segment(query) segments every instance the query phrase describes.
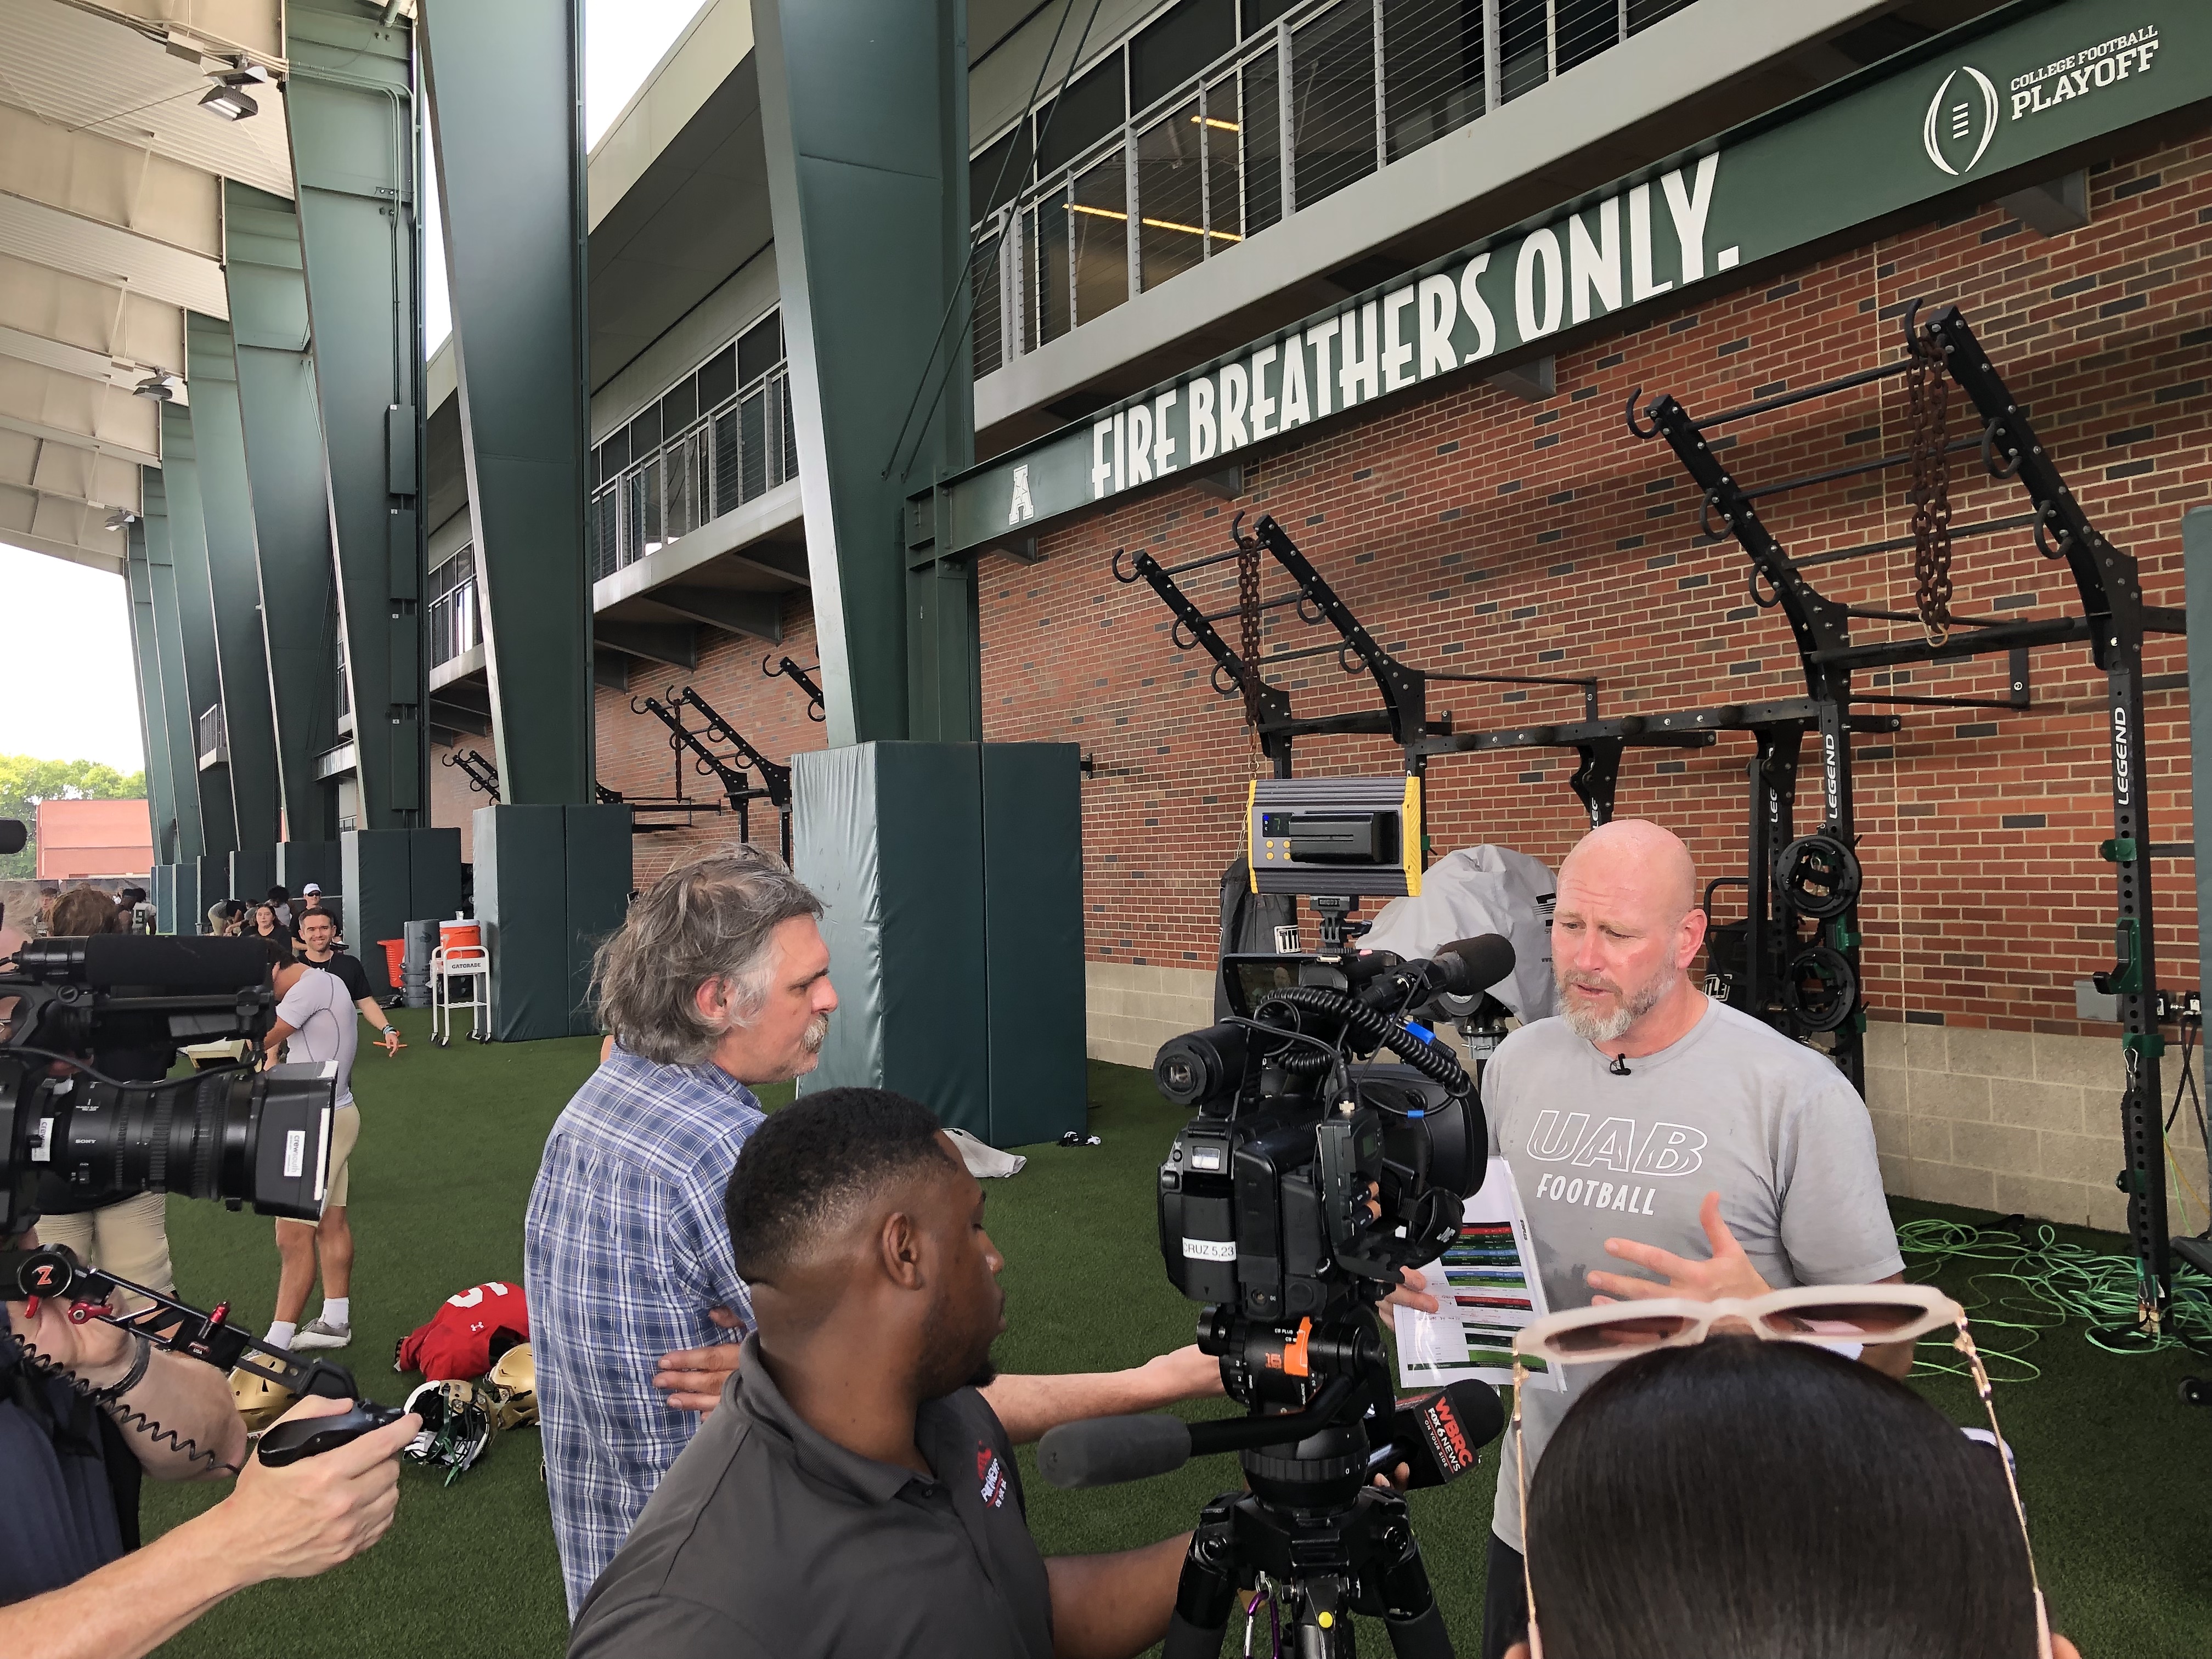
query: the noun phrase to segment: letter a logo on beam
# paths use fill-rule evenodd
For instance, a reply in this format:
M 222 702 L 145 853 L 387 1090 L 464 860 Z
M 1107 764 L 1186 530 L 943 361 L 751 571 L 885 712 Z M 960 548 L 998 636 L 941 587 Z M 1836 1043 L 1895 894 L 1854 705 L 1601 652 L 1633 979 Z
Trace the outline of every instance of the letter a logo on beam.
M 1998 95 L 1989 76 L 1970 64 L 1948 73 L 1932 97 L 1923 118 L 1923 146 L 1929 159 L 1942 173 L 1957 178 L 1971 172 L 1985 154 L 1997 128 Z M 1947 104 L 1953 86 L 1961 74 L 1970 78 L 1980 105 L 1980 121 L 1975 119 L 1974 105 L 1965 87 L 1959 88 L 1962 96 Z M 1971 141 L 1974 143 L 1971 157 L 1961 166 L 1954 166 L 1944 153 L 1947 144 L 1960 149 Z M 1977 124 L 1980 131 L 1978 141 L 1973 137 Z
M 1015 469 L 1012 481 L 1008 523 L 1012 525 L 1034 518 L 1036 514 L 1030 483 L 1028 465 L 1023 465 Z

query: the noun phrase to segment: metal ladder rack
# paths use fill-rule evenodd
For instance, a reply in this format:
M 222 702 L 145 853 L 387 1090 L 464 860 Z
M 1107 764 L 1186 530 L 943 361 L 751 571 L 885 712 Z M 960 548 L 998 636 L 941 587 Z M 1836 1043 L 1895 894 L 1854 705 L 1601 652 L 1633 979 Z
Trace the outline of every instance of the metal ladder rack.
M 2144 605 L 2136 562 L 2094 527 L 1958 307 L 1945 306 L 1922 325 L 1917 301 L 1904 316 L 1905 356 L 1892 362 L 1698 419 L 1667 394 L 1638 411 L 1640 386 L 1627 398 L 1626 423 L 1638 439 L 1664 438 L 1701 493 L 1701 521 L 1710 537 L 1732 536 L 1748 557 L 1750 595 L 1761 608 L 1779 608 L 1789 623 L 1804 667 L 1811 714 L 1798 733 L 1820 732 L 1826 817 L 1821 832 L 1849 846 L 1854 839 L 1849 731 L 1863 728 L 1851 705 L 1875 703 L 2022 708 L 2028 706 L 2028 652 L 2038 647 L 2084 641 L 2106 678 L 2115 833 L 2099 850 L 2114 866 L 2117 963 L 2094 977 L 2099 989 L 2117 997 L 2124 1036 L 2123 1120 L 2130 1233 L 2141 1266 L 2140 1325 L 2153 1333 L 2162 1326 L 2170 1291 L 2154 935 L 2149 857 L 2187 852 L 2150 842 L 2143 745 L 2142 652 L 2146 635 L 2185 633 L 2183 611 Z M 1916 429 L 1905 452 L 1747 489 L 1732 475 L 1705 434 L 1719 427 L 1899 375 L 1911 375 Z M 1914 535 L 1793 558 L 1760 519 L 1755 502 L 1790 490 L 1909 464 L 1914 467 Z M 2080 599 L 2080 614 L 2012 620 L 1957 615 L 1950 610 L 1952 540 L 2028 528 L 2045 558 L 2067 562 Z M 1902 696 L 1856 690 L 1854 672 L 1997 655 L 2008 659 L 2008 695 L 1999 699 Z M 1916 611 L 1907 613 L 1843 604 L 1820 592 L 1808 571 L 1911 547 L 1916 550 Z M 1956 527 L 1948 523 L 1948 456 L 1971 448 L 1990 478 L 2014 478 L 2027 498 L 2027 512 Z M 1788 890 L 1759 891 L 1775 867 L 1753 858 L 1752 913 L 1771 901 L 1772 927 L 1796 935 L 1800 910 Z M 1797 757 L 1795 743 L 1753 763 L 1754 794 L 1768 766 L 1770 794 L 1786 803 Z M 1830 944 L 1856 964 L 1856 900 L 1830 919 Z M 1978 435 L 1950 440 L 1947 410 L 1952 386 L 1962 390 L 1977 418 Z M 1918 623 L 1920 633 L 1854 641 L 1852 623 Z
M 772 665 L 766 655 L 761 663 L 763 678 L 787 677 L 803 691 L 809 699 L 808 719 L 817 724 L 824 721 L 826 714 L 823 690 L 811 675 L 819 672 L 819 665 L 801 665 L 787 654 Z
M 767 800 L 778 816 L 781 854 L 787 863 L 791 856 L 791 769 L 769 759 L 724 719 L 695 688 L 688 685 L 665 692 L 665 700 L 649 696 L 631 698 L 633 711 L 654 715 L 669 731 L 669 745 L 675 757 L 676 791 L 672 798 L 629 800 L 634 810 L 651 812 L 733 811 L 738 817 L 740 842 L 750 842 L 750 806 L 754 800 Z M 684 795 L 684 757 L 688 751 L 698 775 L 714 776 L 722 786 L 726 804 L 701 801 Z M 684 721 L 685 708 L 699 713 L 705 723 L 702 729 L 694 732 Z M 709 748 L 709 743 L 726 744 L 739 751 L 734 760 Z M 747 775 L 747 769 L 758 773 L 762 782 L 755 786 Z
M 441 765 L 461 770 L 468 779 L 471 793 L 486 793 L 495 805 L 500 803 L 499 774 L 495 765 L 473 749 L 465 750 L 454 749 L 441 758 Z

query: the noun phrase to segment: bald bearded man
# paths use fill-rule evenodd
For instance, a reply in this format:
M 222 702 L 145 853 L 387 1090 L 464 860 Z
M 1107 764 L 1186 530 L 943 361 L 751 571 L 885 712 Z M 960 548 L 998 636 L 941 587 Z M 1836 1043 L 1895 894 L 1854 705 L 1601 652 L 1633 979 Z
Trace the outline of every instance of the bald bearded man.
M 1595 829 L 1572 851 L 1560 872 L 1551 938 L 1561 1013 L 1520 1028 L 1501 1044 L 1482 1081 L 1493 1153 L 1506 1158 L 1528 1219 L 1546 1296 L 1553 1312 L 1605 1299 L 1745 1297 L 1798 1285 L 1857 1285 L 1901 1278 L 1903 1264 L 1882 1191 L 1869 1115 L 1854 1088 L 1827 1057 L 1703 994 L 1687 972 L 1706 934 L 1692 856 L 1677 836 L 1649 821 L 1621 820 Z M 1513 1445 L 1507 1438 L 1494 1509 L 1484 1637 L 1485 1659 L 1499 1659 L 1528 1627 Z M 1532 1387 L 1522 1409 L 1531 1473 L 1552 1431 L 1598 1367 L 1572 1367 L 1565 1393 Z M 1866 1362 L 1900 1377 L 1912 1363 L 1911 1343 L 1864 1350 Z

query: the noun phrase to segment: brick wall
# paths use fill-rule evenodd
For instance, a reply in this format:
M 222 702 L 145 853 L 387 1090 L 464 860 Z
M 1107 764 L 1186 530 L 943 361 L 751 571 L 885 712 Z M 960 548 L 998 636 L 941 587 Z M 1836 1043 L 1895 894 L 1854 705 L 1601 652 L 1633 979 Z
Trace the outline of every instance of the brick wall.
M 2095 168 L 2088 228 L 2045 240 L 1987 207 L 1721 291 L 1558 358 L 1556 397 L 1534 406 L 1473 380 L 1406 399 L 1247 466 L 1247 495 L 1226 505 L 1193 490 L 1160 492 L 1045 536 L 1036 567 L 993 560 L 983 568 L 985 717 L 994 738 L 1076 738 L 1098 763 L 1086 790 L 1085 901 L 1093 959 L 1190 969 L 1211 959 L 1218 873 L 1237 850 L 1243 786 L 1258 760 L 1237 705 L 1208 691 L 1206 658 L 1170 647 L 1168 614 L 1147 587 L 1110 581 L 1112 551 L 1142 544 L 1169 562 L 1224 549 L 1235 511 L 1274 513 L 1374 633 L 1410 662 L 1439 670 L 1601 676 L 1606 714 L 1803 694 L 1802 677 L 1782 617 L 1751 605 L 1741 551 L 1698 537 L 1695 492 L 1664 445 L 1629 438 L 1620 412 L 1632 387 L 1706 412 L 1893 357 L 1902 307 L 1915 296 L 1961 304 L 2099 527 L 2142 560 L 2150 602 L 2180 604 L 2179 514 L 2207 494 L 2212 141 L 2201 133 Z M 1869 992 L 1880 1017 L 2063 1035 L 2112 1033 L 2075 1019 L 2073 981 L 2110 960 L 2110 872 L 2094 849 L 2111 828 L 2100 677 L 2072 647 L 2036 652 L 2033 711 L 1910 710 L 1896 738 L 1861 738 L 1856 750 Z M 1557 864 L 1584 826 L 1567 783 L 1572 752 L 1529 751 L 1437 762 L 1429 777 L 1437 848 L 1502 841 Z M 1708 875 L 1741 872 L 1747 735 L 1723 734 L 1712 750 L 1629 751 L 1616 806 L 1682 833 Z M 1726 460 L 1747 484 L 1897 452 L 1906 431 L 1903 385 L 1893 380 L 1730 428 Z M 1769 526 L 1796 552 L 1844 547 L 1905 533 L 1901 469 L 1761 502 Z M 1955 607 L 1963 615 L 2051 616 L 2075 605 L 2070 580 L 2020 532 L 1958 543 Z M 2150 822 L 2160 842 L 2189 836 L 2185 693 L 2166 689 L 2148 696 Z M 1465 729 L 1573 714 L 1573 691 L 1439 685 L 1431 695 Z M 1911 609 L 1911 551 L 1824 569 L 1823 588 L 1856 605 Z M 2197 983 L 2187 866 L 2159 861 L 2164 983 Z M 1373 706 L 1373 689 L 1321 657 L 1291 666 L 1285 681 L 1300 715 Z M 2016 513 L 2024 498 L 1962 454 L 1954 470 L 1954 523 Z M 1908 694 L 1998 695 L 1998 660 L 1900 671 L 1891 687 Z M 1396 754 L 1376 738 L 1304 742 L 1300 774 L 1394 769 Z M 1234 602 L 1233 564 L 1194 574 L 1188 591 L 1209 611 Z M 1268 648 L 1321 641 L 1280 611 L 1268 613 Z M 2183 669 L 2179 640 L 2151 643 L 2148 674 Z M 1818 779 L 1805 769 L 1799 822 L 1818 821 Z
M 632 710 L 631 697 L 649 695 L 665 700 L 667 692 L 691 684 L 765 756 L 785 763 L 797 752 L 823 747 L 823 726 L 807 718 L 807 697 L 787 678 L 765 678 L 761 671 L 763 653 L 811 666 L 817 660 L 812 614 L 803 592 L 786 599 L 782 616 L 784 640 L 781 646 L 702 629 L 699 666 L 694 671 L 633 660 L 626 691 L 601 687 L 595 693 L 598 781 L 627 796 L 667 798 L 676 793 L 678 779 L 668 729 L 653 714 Z M 667 815 L 641 815 L 639 821 L 680 826 L 633 837 L 633 884 L 643 889 L 679 860 L 719 842 L 738 837 L 735 815 L 702 811 L 685 820 Z M 682 758 L 682 793 L 710 805 L 725 799 L 719 779 L 699 771 L 688 750 Z M 779 847 L 777 815 L 765 800 L 752 802 L 749 822 L 752 838 L 772 848 Z M 695 711 L 685 710 L 686 722 L 696 731 L 703 723 Z
M 1237 850 L 1244 783 L 1260 763 L 1237 706 L 1208 690 L 1206 659 L 1170 647 L 1168 614 L 1147 588 L 1109 579 L 1113 550 L 1145 545 L 1170 563 L 1224 548 L 1236 512 L 1273 512 L 1378 638 L 1411 663 L 1441 671 L 1599 675 L 1604 714 L 1801 695 L 1804 684 L 1784 621 L 1750 603 L 1741 551 L 1698 537 L 1695 492 L 1664 445 L 1629 438 L 1620 416 L 1630 391 L 1670 392 L 1700 413 L 1889 360 L 1911 299 L 1960 304 L 2097 526 L 2141 560 L 2149 603 L 2181 604 L 2180 513 L 2211 496 L 2212 132 L 2198 131 L 2095 166 L 2088 228 L 2047 240 L 1984 206 L 1692 299 L 1557 358 L 1557 396 L 1531 405 L 1468 377 L 1251 461 L 1240 501 L 1168 489 L 1045 535 L 1037 566 L 990 558 L 981 571 L 986 732 L 994 739 L 1077 741 L 1097 764 L 1084 791 L 1091 1053 L 1141 1065 L 1164 1036 L 1207 1019 L 1218 872 Z M 1873 1066 L 1869 1091 L 1891 1190 L 2112 1226 L 2118 1223 L 2116 1028 L 2076 1020 L 2072 982 L 2111 961 L 2111 871 L 2094 851 L 2111 827 L 2101 681 L 2080 647 L 2035 652 L 2031 712 L 1910 709 L 1896 738 L 1860 738 L 1855 750 Z M 1492 840 L 1557 863 L 1583 830 L 1569 752 L 1530 751 L 1440 761 L 1430 771 L 1431 828 L 1438 850 Z M 1629 751 L 1616 805 L 1683 834 L 1707 876 L 1742 872 L 1747 735 L 1729 732 L 1711 750 Z M 1907 431 L 1903 385 L 1895 380 L 1731 428 L 1725 459 L 1747 485 L 1898 452 Z M 1905 534 L 1903 469 L 1762 501 L 1768 525 L 1799 554 Z M 2051 616 L 2075 605 L 2069 579 L 2018 532 L 1958 543 L 1954 605 L 1961 615 Z M 693 679 L 773 755 L 821 743 L 790 687 L 758 678 L 759 648 L 718 647 Z M 2148 696 L 2150 834 L 2160 842 L 2190 837 L 2185 692 L 2161 688 Z M 617 788 L 665 793 L 669 774 L 659 727 L 599 693 L 600 775 Z M 1467 685 L 1435 688 L 1462 730 L 1573 715 L 1573 691 Z M 2161 984 L 2199 983 L 2189 866 L 2156 862 Z M 1856 605 L 1911 609 L 1911 551 L 1824 569 L 1823 590 Z M 1322 657 L 1295 665 L 1285 683 L 1301 715 L 1373 706 L 1373 689 Z M 1899 672 L 1886 688 L 1911 695 L 1999 696 L 2002 659 Z M 1954 469 L 1954 523 L 2014 514 L 2025 499 L 1962 453 Z M 1300 775 L 1395 770 L 1398 756 L 1377 738 L 1305 741 Z M 641 883 L 707 831 L 639 840 Z M 1188 589 L 1208 611 L 1234 602 L 1233 565 L 1195 575 Z M 1321 641 L 1281 611 L 1268 613 L 1268 648 Z M 2148 674 L 2182 671 L 2179 640 L 2151 642 Z M 790 649 L 812 652 L 804 599 L 787 607 Z M 1819 819 L 1818 778 L 1806 767 L 1798 822 Z M 2185 1138 L 2175 1153 L 2201 1190 L 2202 1144 Z

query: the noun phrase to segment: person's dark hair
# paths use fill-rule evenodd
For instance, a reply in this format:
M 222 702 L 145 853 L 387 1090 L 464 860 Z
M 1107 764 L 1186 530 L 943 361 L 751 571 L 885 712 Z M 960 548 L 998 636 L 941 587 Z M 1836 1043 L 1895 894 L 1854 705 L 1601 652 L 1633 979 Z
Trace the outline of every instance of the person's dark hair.
M 838 1087 L 806 1097 L 774 1114 L 752 1133 L 740 1152 L 726 1192 L 726 1210 L 738 1272 L 746 1279 L 773 1279 L 778 1270 L 806 1255 L 824 1237 L 849 1224 L 854 1210 L 890 1185 L 922 1172 L 945 1172 L 954 1167 L 938 1139 L 942 1125 L 928 1107 L 903 1095 L 876 1088 Z
M 265 897 L 272 903 L 284 903 L 289 902 L 289 894 L 287 890 L 282 884 L 271 886 Z
M 266 936 L 255 936 L 263 945 L 270 969 L 289 966 L 297 960 L 289 936 L 281 933 Z
M 1897 1659 L 2028 1659 L 2037 1646 L 2029 1559 L 1995 1449 L 1970 1439 L 1905 1385 L 1821 1347 L 1735 1337 L 1639 1356 L 1595 1382 L 1567 1414 L 1545 1450 L 1528 1489 L 1528 1562 L 1546 1659 L 1819 1659 L 1850 1653 Z

